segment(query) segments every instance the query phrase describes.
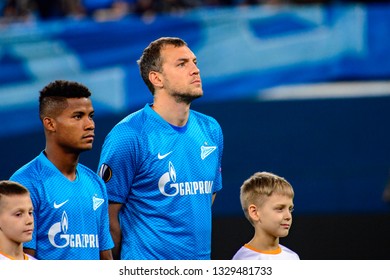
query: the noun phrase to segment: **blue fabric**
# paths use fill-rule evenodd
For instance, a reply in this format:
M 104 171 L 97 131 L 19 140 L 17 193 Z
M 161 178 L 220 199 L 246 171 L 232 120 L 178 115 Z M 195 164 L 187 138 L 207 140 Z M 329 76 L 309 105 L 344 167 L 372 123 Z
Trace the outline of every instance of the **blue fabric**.
M 130 115 L 113 128 L 107 137 L 103 146 L 99 166 L 111 170 L 106 178 L 101 168 L 100 174 L 105 178 L 109 200 L 123 204 L 120 214 L 122 233 L 121 259 L 210 259 L 211 239 L 211 217 L 212 195 L 222 189 L 221 163 L 223 148 L 223 136 L 219 124 L 212 118 L 197 112 L 191 111 L 187 125 L 180 130 L 174 128 L 151 109 L 148 104 L 143 109 Z
M 81 164 L 77 165 L 77 179 L 73 182 L 68 180 L 46 157 L 42 152 L 39 156 L 18 170 L 10 179 L 18 182 L 27 187 L 30 191 L 34 208 L 35 228 L 32 241 L 24 243 L 24 247 L 36 250 L 36 258 L 44 260 L 100 260 L 100 251 L 112 249 L 113 244 L 109 230 L 108 211 L 108 202 L 104 182 L 93 172 Z

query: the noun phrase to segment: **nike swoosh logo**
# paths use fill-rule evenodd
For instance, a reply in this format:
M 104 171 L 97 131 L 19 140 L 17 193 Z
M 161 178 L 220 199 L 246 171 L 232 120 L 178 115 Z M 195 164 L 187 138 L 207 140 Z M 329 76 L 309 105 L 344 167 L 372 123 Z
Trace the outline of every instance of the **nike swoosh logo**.
M 167 153 L 163 155 L 162 156 L 159 152 L 158 154 L 158 158 L 159 160 L 163 159 L 169 155 L 169 154 L 173 152 L 174 151 L 171 151 Z
M 57 209 L 61 207 L 69 201 L 67 200 L 59 204 L 56 204 L 56 202 L 54 202 L 54 208 Z

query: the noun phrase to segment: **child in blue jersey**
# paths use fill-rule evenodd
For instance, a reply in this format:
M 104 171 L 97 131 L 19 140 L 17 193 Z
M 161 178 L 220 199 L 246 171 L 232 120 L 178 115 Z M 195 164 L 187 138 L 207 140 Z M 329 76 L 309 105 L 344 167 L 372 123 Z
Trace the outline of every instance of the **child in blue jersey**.
M 36 228 L 31 241 L 25 244 L 25 251 L 40 259 L 76 260 L 81 259 L 89 260 L 112 259 L 112 252 L 113 242 L 109 231 L 108 208 L 108 200 L 104 183 L 96 173 L 78 162 L 80 153 L 92 149 L 95 125 L 93 119 L 94 111 L 90 97 L 91 93 L 84 85 L 75 82 L 58 80 L 50 83 L 41 90 L 39 100 L 39 113 L 44 129 L 46 141 L 46 148 L 34 159 L 22 167 L 12 175 L 11 180 L 19 182 L 29 189 L 34 207 L 34 213 L 36 224 Z
M 222 188 L 221 163 L 223 148 L 223 137 L 220 125 L 213 118 L 189 109 L 191 102 L 203 95 L 201 79 L 196 57 L 184 41 L 178 38 L 169 38 L 165 37 L 152 42 L 144 51 L 138 62 L 142 78 L 154 97 L 154 104 L 146 104 L 143 109 L 131 114 L 118 123 L 107 136 L 102 149 L 99 167 L 99 173 L 106 183 L 108 193 L 111 230 L 115 245 L 113 252 L 114 258 L 151 260 L 180 259 L 210 259 L 211 241 L 212 204 L 216 193 Z
M 294 192 L 292 186 L 283 178 L 268 172 L 257 172 L 244 182 L 240 191 L 240 199 L 243 210 L 246 217 L 253 226 L 255 230 L 254 238 L 239 249 L 234 256 L 232 260 L 299 260 L 299 256 L 293 251 L 279 243 L 279 238 L 287 236 L 292 223 L 292 217 Z
M 33 207 L 28 189 L 16 182 L 3 180 L 4 181 L 0 181 L 0 260 L 35 260 L 35 258 L 23 252 L 23 243 L 31 240 L 34 228 Z

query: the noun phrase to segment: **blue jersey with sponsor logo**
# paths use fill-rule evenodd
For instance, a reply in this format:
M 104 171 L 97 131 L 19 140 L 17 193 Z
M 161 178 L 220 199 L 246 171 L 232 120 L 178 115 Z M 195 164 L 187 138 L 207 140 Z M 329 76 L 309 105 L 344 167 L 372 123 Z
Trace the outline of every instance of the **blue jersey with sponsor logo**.
M 20 183 L 28 188 L 31 194 L 34 210 L 35 227 L 32 240 L 24 243 L 24 247 L 36 250 L 36 258 L 44 260 L 100 260 L 100 251 L 109 250 L 114 246 L 109 230 L 108 209 L 107 195 L 104 183 L 94 172 L 81 164 L 77 165 L 77 178 L 73 182 L 66 178 L 47 158 L 42 151 L 40 155 L 17 171 L 10 179 Z
M 221 162 L 223 147 L 223 137 L 221 129 L 217 121 L 210 117 L 194 111 L 190 111 L 188 122 L 184 127 L 174 127 L 164 120 L 146 104 L 144 108 L 128 116 L 116 125 L 106 137 L 101 153 L 99 173 L 106 182 L 109 201 L 123 204 L 119 216 L 122 232 L 121 259 L 210 259 L 211 243 L 211 221 L 212 194 L 222 189 Z

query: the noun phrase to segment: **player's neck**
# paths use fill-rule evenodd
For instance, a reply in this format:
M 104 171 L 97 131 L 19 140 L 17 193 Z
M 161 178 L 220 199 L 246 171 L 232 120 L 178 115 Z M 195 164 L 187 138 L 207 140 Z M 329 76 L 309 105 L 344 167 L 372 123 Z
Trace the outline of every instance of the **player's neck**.
M 183 126 L 187 123 L 189 115 L 190 109 L 190 105 L 182 102 L 178 103 L 170 99 L 159 99 L 155 98 L 152 108 L 155 112 L 159 114 L 164 120 L 171 124 L 175 126 Z
M 46 146 L 45 150 L 44 152 L 46 156 L 57 168 L 63 175 L 71 181 L 74 181 L 76 178 L 76 168 L 78 163 L 79 157 L 80 156 L 73 153 L 66 153 L 63 151 L 59 149 L 51 149 L 50 146 Z

